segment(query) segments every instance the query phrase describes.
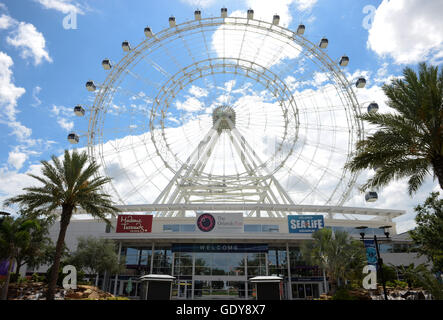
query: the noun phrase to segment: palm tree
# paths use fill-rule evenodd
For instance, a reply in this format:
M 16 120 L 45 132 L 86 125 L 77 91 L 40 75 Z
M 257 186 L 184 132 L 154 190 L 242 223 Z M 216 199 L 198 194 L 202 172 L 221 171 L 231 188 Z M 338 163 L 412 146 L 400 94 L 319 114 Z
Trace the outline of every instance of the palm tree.
M 370 113 L 364 114 L 360 118 L 378 127 L 378 131 L 357 144 L 356 156 L 345 166 L 354 172 L 369 168 L 376 169 L 376 174 L 360 189 L 365 190 L 371 188 L 382 187 L 394 179 L 409 178 L 408 182 L 410 195 L 414 194 L 419 188 L 428 174 L 433 172 L 438 179 L 441 188 L 443 189 L 443 69 L 439 72 L 438 67 L 429 66 L 425 63 L 420 63 L 418 73 L 408 67 L 403 70 L 404 77 L 394 80 L 389 84 L 383 85 L 383 90 L 388 99 L 387 104 L 396 111 L 388 114 Z
M 303 258 L 312 265 L 316 265 L 325 270 L 331 284 L 331 293 L 334 294 L 337 288 L 343 284 L 347 274 L 352 274 L 362 270 L 365 259 L 363 247 L 359 241 L 352 240 L 348 233 L 341 231 L 337 231 L 333 232 L 331 228 L 325 228 L 317 231 L 312 235 L 313 241 L 305 243 L 301 249 Z
M 29 175 L 42 183 L 42 186 L 36 187 L 25 188 L 26 193 L 9 199 L 5 201 L 5 205 L 9 206 L 13 204 L 18 204 L 30 211 L 38 212 L 40 214 L 51 216 L 55 210 L 61 207 L 60 222 L 60 229 L 56 245 L 55 256 L 51 272 L 47 295 L 47 300 L 53 300 L 56 286 L 65 236 L 73 213 L 80 207 L 93 217 L 101 219 L 110 224 L 107 214 L 115 215 L 119 210 L 114 205 L 110 196 L 102 192 L 102 187 L 111 180 L 108 178 L 98 176 L 99 166 L 94 162 L 88 162 L 88 157 L 86 152 L 79 153 L 74 150 L 71 155 L 67 149 L 64 154 L 64 158 L 62 163 L 56 156 L 51 156 L 53 164 L 46 161 L 41 162 L 43 166 L 42 171 L 43 177 L 41 177 L 30 174 Z
M 6 258 L 10 264 L 7 271 L 6 280 L 1 295 L 1 300 L 6 300 L 7 298 L 11 273 L 13 265 L 20 253 L 20 251 L 25 249 L 30 245 L 31 239 L 31 229 L 38 230 L 40 227 L 36 220 L 19 218 L 15 219 L 12 217 L 5 217 L 0 226 L 0 250 L 2 258 Z

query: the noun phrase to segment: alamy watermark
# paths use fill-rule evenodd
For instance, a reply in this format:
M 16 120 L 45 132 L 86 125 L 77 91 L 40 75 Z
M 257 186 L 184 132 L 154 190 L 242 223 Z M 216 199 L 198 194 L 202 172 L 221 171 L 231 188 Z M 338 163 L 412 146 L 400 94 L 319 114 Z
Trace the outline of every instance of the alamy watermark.
M 67 30 L 76 30 L 77 28 L 77 12 L 75 11 L 71 11 L 69 14 L 64 17 L 62 24 L 64 29 Z
M 371 5 L 368 5 L 364 7 L 362 11 L 366 15 L 363 20 L 362 25 L 364 29 L 369 30 L 372 26 L 372 25 L 375 15 L 377 9 L 375 6 Z
M 68 274 L 63 280 L 63 288 L 66 290 L 71 290 L 69 289 L 76 290 L 77 288 L 77 271 L 75 267 L 71 265 L 68 265 L 63 268 L 63 272 L 64 274 L 68 273 Z
M 363 274 L 368 274 L 363 280 L 363 288 L 367 290 L 373 290 L 377 289 L 377 270 L 375 266 L 373 265 L 368 265 L 363 268 Z

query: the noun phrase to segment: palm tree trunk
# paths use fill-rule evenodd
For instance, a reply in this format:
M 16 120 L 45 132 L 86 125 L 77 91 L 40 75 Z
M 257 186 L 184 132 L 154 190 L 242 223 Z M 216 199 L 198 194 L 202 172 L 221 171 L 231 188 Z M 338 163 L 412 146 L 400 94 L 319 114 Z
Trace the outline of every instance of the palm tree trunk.
M 54 300 L 55 292 L 58 276 L 60 265 L 61 258 L 63 251 L 64 243 L 67 229 L 70 222 L 71 217 L 73 208 L 69 206 L 63 206 L 62 211 L 60 225 L 60 229 L 56 247 L 54 262 L 52 267 L 48 289 L 46 296 L 47 300 Z
M 434 172 L 438 179 L 441 189 L 443 189 L 443 158 L 442 156 L 438 156 L 432 161 L 433 169 L 434 167 Z
M 10 277 L 12 270 L 14 259 L 12 256 L 9 261 L 8 271 L 7 272 L 6 281 L 3 288 L 1 298 L 0 300 L 7 300 L 8 294 L 9 285 L 10 281 Z

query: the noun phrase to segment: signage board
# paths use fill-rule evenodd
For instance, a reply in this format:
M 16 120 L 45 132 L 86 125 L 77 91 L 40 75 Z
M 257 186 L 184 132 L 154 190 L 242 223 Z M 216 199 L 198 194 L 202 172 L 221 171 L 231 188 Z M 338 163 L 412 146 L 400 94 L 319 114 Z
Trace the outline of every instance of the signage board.
M 116 233 L 149 233 L 152 231 L 152 227 L 153 215 L 119 215 L 118 217 L 117 224 Z
M 288 223 L 289 233 L 313 233 L 318 230 L 324 228 L 324 217 L 321 215 L 293 215 L 288 217 Z
M 244 233 L 244 228 L 243 213 L 198 213 L 196 223 L 198 232 L 209 233 Z
M 227 253 L 251 253 L 268 252 L 268 244 L 248 244 L 228 243 L 223 244 L 172 244 L 172 252 L 196 252 Z
M 377 253 L 374 240 L 364 240 L 364 245 L 366 249 L 366 255 L 368 264 L 371 265 L 377 266 Z

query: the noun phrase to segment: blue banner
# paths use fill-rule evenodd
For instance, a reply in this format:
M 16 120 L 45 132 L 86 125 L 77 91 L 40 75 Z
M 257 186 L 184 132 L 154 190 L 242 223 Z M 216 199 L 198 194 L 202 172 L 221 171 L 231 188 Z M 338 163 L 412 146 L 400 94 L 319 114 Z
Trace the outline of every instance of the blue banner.
M 289 233 L 313 233 L 318 230 L 324 228 L 324 217 L 321 215 L 294 215 L 292 216 L 288 216 L 288 223 Z
M 371 265 L 377 266 L 377 253 L 374 240 L 364 240 L 364 245 L 366 249 L 366 255 L 368 264 Z

